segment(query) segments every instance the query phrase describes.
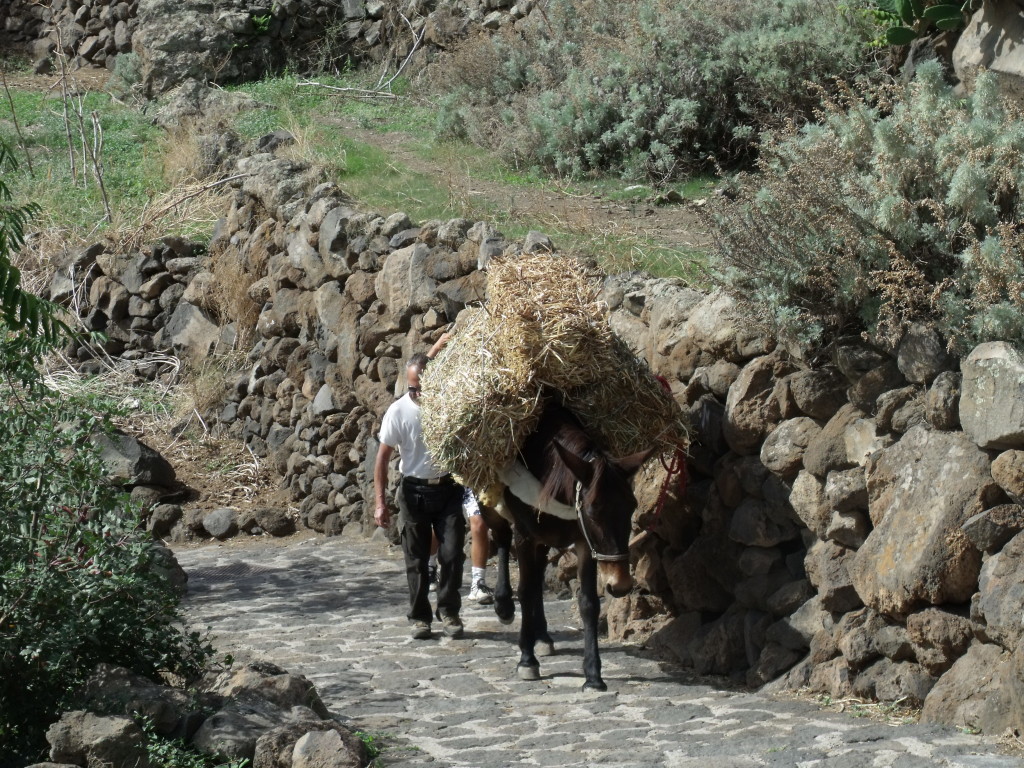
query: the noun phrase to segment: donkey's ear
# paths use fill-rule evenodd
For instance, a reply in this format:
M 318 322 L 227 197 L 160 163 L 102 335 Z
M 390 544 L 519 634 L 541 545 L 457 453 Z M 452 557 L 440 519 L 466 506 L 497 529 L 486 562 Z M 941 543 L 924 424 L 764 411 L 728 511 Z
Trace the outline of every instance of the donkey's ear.
M 557 440 L 553 440 L 554 447 L 559 456 L 578 481 L 585 485 L 589 485 L 592 479 L 593 473 L 593 468 L 590 462 L 589 462 L 570 450 Z
M 619 459 L 614 462 L 627 476 L 631 476 L 650 458 L 654 451 L 654 447 Z

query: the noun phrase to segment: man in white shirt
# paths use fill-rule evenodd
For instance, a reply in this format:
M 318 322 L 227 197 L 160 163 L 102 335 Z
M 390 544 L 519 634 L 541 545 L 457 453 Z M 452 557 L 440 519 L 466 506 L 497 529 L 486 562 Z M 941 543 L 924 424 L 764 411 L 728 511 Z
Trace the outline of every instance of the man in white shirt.
M 460 589 L 463 575 L 465 528 L 462 512 L 463 488 L 452 477 L 435 466 L 423 442 L 419 407 L 420 374 L 433 355 L 443 346 L 448 339 L 444 335 L 427 355 L 419 354 L 412 357 L 406 365 L 408 392 L 389 407 L 384 417 L 379 436 L 380 443 L 374 468 L 375 521 L 378 526 L 388 527 L 391 517 L 385 498 L 389 462 L 395 447 L 399 450 L 402 479 L 396 501 L 399 507 L 399 525 L 406 565 L 410 597 L 410 609 L 407 615 L 413 626 L 412 636 L 416 639 L 428 639 L 431 635 L 432 614 L 429 598 L 428 562 L 433 531 L 439 540 L 438 561 L 437 616 L 441 621 L 444 633 L 453 638 L 461 637 L 465 629 L 459 616 L 461 605 Z

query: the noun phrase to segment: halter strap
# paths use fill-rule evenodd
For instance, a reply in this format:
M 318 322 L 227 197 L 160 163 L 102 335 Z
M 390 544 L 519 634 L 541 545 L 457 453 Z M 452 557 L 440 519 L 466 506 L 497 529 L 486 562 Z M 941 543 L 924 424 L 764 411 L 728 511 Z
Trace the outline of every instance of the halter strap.
M 628 561 L 629 557 L 628 551 L 624 553 L 616 554 L 604 554 L 598 553 L 593 544 L 587 528 L 586 518 L 583 513 L 582 484 L 578 482 L 575 485 L 575 507 L 580 529 L 587 544 L 591 552 L 593 559 L 600 562 L 619 562 Z

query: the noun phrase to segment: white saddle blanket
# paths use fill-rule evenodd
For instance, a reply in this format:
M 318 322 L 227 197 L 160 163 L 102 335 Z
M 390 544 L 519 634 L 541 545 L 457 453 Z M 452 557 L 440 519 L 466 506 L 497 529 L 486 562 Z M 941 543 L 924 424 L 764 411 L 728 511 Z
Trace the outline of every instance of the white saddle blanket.
M 577 520 L 577 513 L 574 507 L 549 498 L 540 503 L 541 482 L 520 462 L 516 461 L 499 471 L 499 476 L 508 489 L 520 500 L 543 513 L 567 520 Z M 511 521 L 511 517 L 502 503 L 495 508 L 502 516 Z

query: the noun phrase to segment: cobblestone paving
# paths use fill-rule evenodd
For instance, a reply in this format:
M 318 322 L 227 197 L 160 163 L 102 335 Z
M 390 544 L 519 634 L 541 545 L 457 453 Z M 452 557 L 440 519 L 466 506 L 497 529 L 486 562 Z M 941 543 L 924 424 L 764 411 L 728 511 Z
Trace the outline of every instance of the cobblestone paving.
M 797 768 L 933 768 L 1007 768 L 1024 766 L 1024 759 L 1002 754 L 994 741 L 934 726 L 887 724 L 824 711 L 807 702 L 780 699 L 701 683 L 636 647 L 608 641 L 601 643 L 607 693 L 581 692 L 582 631 L 572 620 L 571 601 L 547 599 L 549 622 L 559 650 L 555 656 L 541 659 L 542 681 L 521 683 L 515 676 L 517 620 L 511 627 L 499 624 L 490 607 L 466 605 L 462 615 L 467 628 L 463 639 L 411 640 L 405 618 L 406 590 L 400 551 L 379 540 L 348 537 L 246 542 L 178 549 L 177 556 L 190 578 L 185 610 L 198 626 L 210 626 L 219 652 L 233 654 L 237 660 L 265 659 L 312 679 L 329 709 L 363 731 L 383 735 L 387 747 L 378 764 L 408 768 L 431 766 L 490 768 L 518 765 L 701 768 L 752 768 L 756 766 L 793 766 Z

